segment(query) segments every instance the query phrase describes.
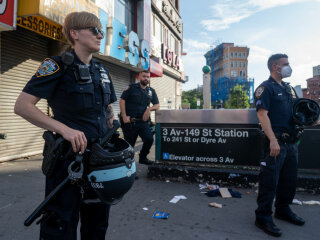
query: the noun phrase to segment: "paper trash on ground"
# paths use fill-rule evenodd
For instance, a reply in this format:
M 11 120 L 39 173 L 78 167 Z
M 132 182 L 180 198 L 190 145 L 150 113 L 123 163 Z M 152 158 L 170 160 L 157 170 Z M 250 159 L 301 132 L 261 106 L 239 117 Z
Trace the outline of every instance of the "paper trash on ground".
M 186 200 L 184 199 L 188 199 L 183 195 L 177 195 L 179 196 L 175 196 L 168 202 L 172 203 L 176 203 L 181 199 Z
M 301 205 L 302 205 L 302 202 L 296 199 L 293 199 L 292 204 Z
M 222 204 L 217 203 L 213 202 L 208 204 L 210 205 L 209 206 L 218 208 L 222 208 Z
M 320 205 L 320 201 L 317 201 L 311 200 L 309 201 L 303 201 L 303 204 L 312 205 Z

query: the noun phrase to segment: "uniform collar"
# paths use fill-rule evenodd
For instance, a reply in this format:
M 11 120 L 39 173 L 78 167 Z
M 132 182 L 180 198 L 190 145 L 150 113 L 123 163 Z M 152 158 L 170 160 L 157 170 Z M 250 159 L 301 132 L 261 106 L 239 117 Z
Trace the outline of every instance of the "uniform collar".
M 74 62 L 75 64 L 79 64 L 86 65 L 86 64 L 82 62 L 75 52 L 75 50 L 72 50 L 72 52 L 74 56 Z M 98 62 L 96 61 L 92 58 L 90 61 L 90 66 L 91 66 L 96 63 Z
M 270 76 L 268 80 L 269 81 L 280 86 L 281 86 L 279 83 L 278 85 L 278 83 L 275 79 Z M 289 83 L 282 81 L 281 81 L 282 86 L 284 86 L 289 84 Z

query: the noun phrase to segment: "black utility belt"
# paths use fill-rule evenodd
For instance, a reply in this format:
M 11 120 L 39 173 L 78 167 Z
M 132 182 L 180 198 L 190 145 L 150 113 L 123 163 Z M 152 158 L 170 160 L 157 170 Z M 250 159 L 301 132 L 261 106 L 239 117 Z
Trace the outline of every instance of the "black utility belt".
M 300 138 L 296 136 L 285 132 L 281 132 L 283 133 L 275 133 L 275 135 L 278 140 L 279 141 L 286 144 L 287 143 L 296 143 L 299 139 Z
M 144 122 L 142 118 L 130 117 L 130 122 L 134 122 L 132 123 L 137 122 Z

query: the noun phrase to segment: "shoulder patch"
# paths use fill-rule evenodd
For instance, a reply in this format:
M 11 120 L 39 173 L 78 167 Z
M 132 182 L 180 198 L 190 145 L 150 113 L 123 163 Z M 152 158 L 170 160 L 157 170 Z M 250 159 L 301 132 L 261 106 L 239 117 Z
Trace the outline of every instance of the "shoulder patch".
M 255 96 L 258 98 L 261 96 L 264 90 L 264 87 L 262 86 L 258 88 L 257 88 L 255 92 Z
M 58 64 L 52 59 L 50 58 L 46 58 L 41 64 L 38 69 L 36 73 L 36 76 L 39 77 L 51 75 L 57 72 L 60 68 Z
M 130 85 L 124 90 L 126 91 L 130 89 Z

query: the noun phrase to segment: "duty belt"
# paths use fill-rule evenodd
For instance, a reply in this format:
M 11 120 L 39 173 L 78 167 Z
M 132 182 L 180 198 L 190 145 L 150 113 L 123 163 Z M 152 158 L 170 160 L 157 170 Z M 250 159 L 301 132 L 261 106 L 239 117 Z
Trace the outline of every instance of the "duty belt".
M 276 138 L 281 142 L 285 144 L 290 143 L 296 143 L 299 139 L 298 137 L 293 135 L 286 132 L 282 132 L 284 133 L 275 133 Z
M 130 118 L 130 121 L 134 123 L 137 122 L 141 122 L 144 120 L 141 118 Z

